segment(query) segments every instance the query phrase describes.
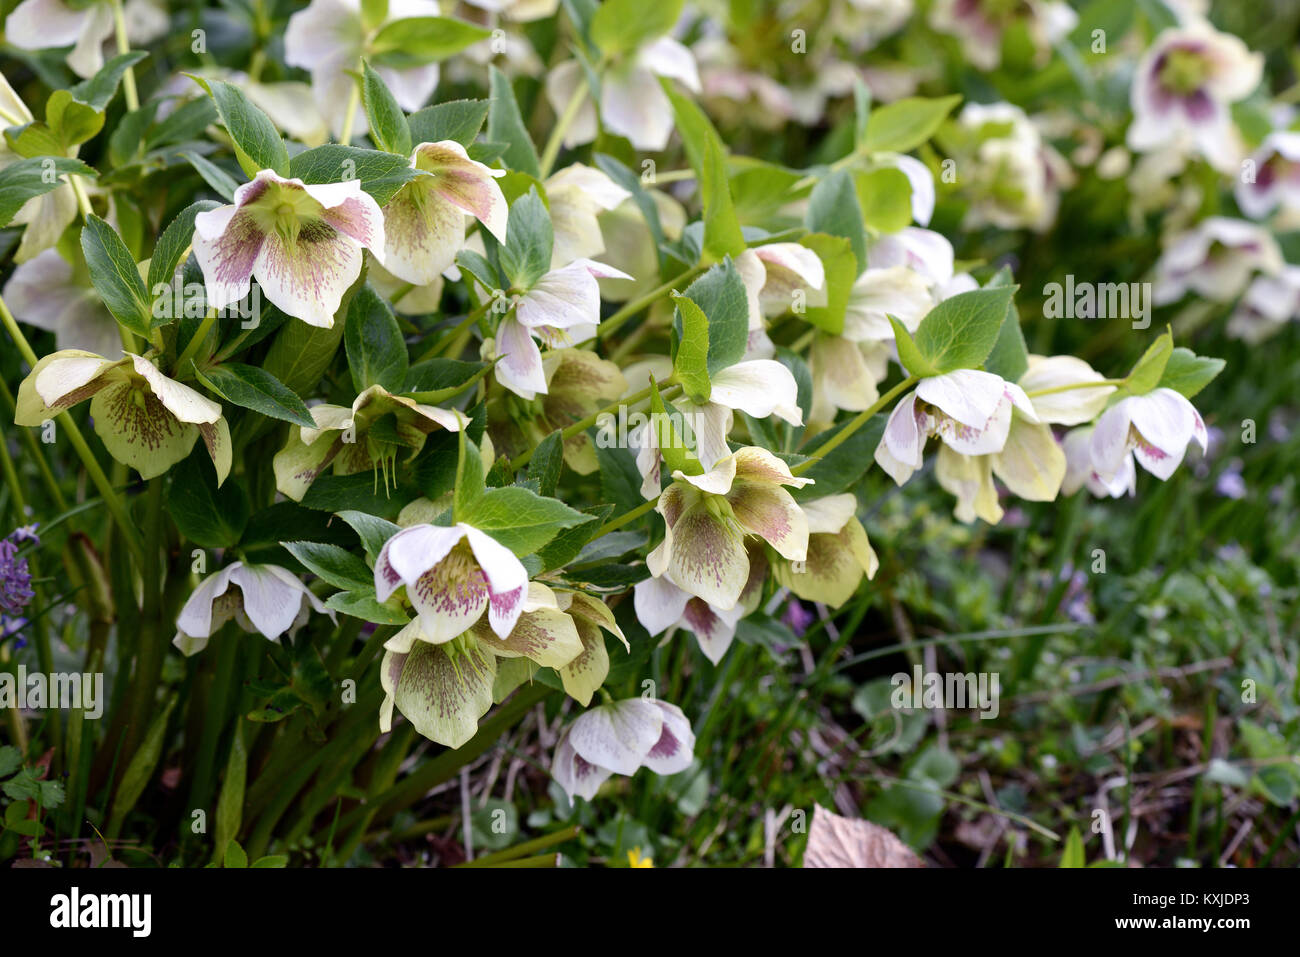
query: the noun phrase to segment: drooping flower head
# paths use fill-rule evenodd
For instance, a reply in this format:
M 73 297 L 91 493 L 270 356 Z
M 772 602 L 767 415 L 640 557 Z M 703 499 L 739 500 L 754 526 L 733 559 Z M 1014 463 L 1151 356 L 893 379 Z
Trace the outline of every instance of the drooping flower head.
M 163 375 L 148 359 L 131 353 L 116 361 L 78 350 L 64 350 L 41 358 L 19 388 L 15 424 L 35 427 L 89 398 L 95 430 L 113 458 L 136 469 L 146 480 L 160 475 L 188 455 L 201 435 L 214 464 L 219 484 L 228 476 L 232 460 L 230 434 L 221 406 L 192 389 Z
M 55 249 L 46 249 L 31 259 L 18 265 L 4 286 L 3 297 L 16 318 L 31 325 L 54 333 L 58 350 L 80 349 L 95 354 L 108 354 L 120 348 L 121 339 L 116 322 L 105 307 L 101 296 L 94 290 L 83 263 L 77 270 Z
M 806 560 L 798 565 L 779 559 L 773 566 L 774 575 L 778 583 L 806 601 L 818 602 L 837 609 L 853 596 L 864 576 L 869 579 L 875 576 L 879 563 L 865 530 L 856 516 L 857 500 L 850 492 L 805 502 L 802 507 L 809 524 L 809 539 Z
M 68 65 L 79 77 L 92 78 L 104 65 L 104 48 L 114 31 L 114 6 L 107 0 L 24 0 L 13 8 L 5 23 L 5 37 L 7 42 L 20 49 L 31 50 L 73 47 L 66 59 Z M 166 32 L 168 25 L 167 10 L 158 0 L 126 0 L 124 16 L 127 37 L 138 49 Z
M 1229 302 L 1242 293 L 1253 274 L 1277 275 L 1285 264 L 1276 240 L 1268 230 L 1250 222 L 1213 215 L 1174 237 L 1156 263 L 1156 279 L 1152 293 L 1154 305 L 1174 303 L 1189 291 L 1216 302 Z
M 1122 399 L 1102 413 L 1091 436 L 1090 449 L 1093 467 L 1104 483 L 1109 484 L 1126 473 L 1130 457 L 1152 474 L 1166 481 L 1181 463 L 1189 443 L 1195 441 L 1205 452 L 1208 444 L 1208 435 L 1202 417 L 1186 397 L 1169 388 L 1158 388 L 1149 393 Z
M 689 767 L 693 758 L 695 739 L 688 720 L 677 706 L 654 699 L 633 698 L 608 704 L 586 711 L 562 732 L 554 753 L 551 774 L 572 800 L 576 795 L 590 801 L 604 782 L 614 774 L 632 775 L 643 766 L 658 774 L 676 774 Z
M 208 307 L 220 309 L 245 297 L 255 277 L 265 297 L 287 314 L 319 327 L 331 328 L 343 295 L 360 273 L 365 248 L 383 262 L 385 244 L 384 219 L 375 200 L 361 189 L 360 180 L 310 185 L 297 178 L 285 179 L 272 170 L 264 170 L 234 192 L 235 203 L 200 213 L 195 217 L 194 253 L 203 272 Z
M 248 564 L 236 561 L 203 580 L 190 596 L 177 619 L 177 633 L 172 643 L 187 657 L 203 651 L 211 637 L 232 618 L 245 632 L 261 634 L 272 642 L 305 623 L 311 611 L 328 614 L 333 621 L 336 616 L 298 578 L 285 568 L 270 564 Z
M 1243 213 L 1255 220 L 1264 219 L 1280 206 L 1288 210 L 1300 210 L 1300 131 L 1280 130 L 1270 133 L 1252 156 L 1253 177 L 1239 176 L 1235 189 L 1236 200 Z
M 501 639 L 509 636 L 523 610 L 528 576 L 517 556 L 486 533 L 462 522 L 448 527 L 420 524 L 401 530 L 386 542 L 374 565 L 376 596 L 381 603 L 405 585 L 407 598 L 419 616 L 422 638 L 426 643 L 441 644 L 465 633 L 486 610 L 490 627 Z

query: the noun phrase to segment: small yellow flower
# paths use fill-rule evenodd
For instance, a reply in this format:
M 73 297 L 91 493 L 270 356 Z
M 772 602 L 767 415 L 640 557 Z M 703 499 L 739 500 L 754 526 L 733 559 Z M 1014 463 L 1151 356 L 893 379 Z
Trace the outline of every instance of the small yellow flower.
M 654 868 L 653 858 L 648 856 L 644 857 L 641 854 L 641 849 L 637 847 L 627 851 L 627 854 L 630 868 Z

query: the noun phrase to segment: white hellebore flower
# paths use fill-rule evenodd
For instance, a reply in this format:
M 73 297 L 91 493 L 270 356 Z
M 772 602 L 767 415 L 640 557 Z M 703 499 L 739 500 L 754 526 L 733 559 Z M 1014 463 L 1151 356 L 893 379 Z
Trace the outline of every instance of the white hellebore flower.
M 544 183 L 554 235 L 551 268 L 557 268 L 580 259 L 597 257 L 606 251 L 598 219 L 599 214 L 616 208 L 632 194 L 618 185 L 604 173 L 580 163 L 575 163 L 551 175 Z
M 368 45 L 380 28 L 394 21 L 418 17 L 437 17 L 440 12 L 438 0 L 389 0 L 383 23 L 363 23 L 361 0 L 313 0 L 309 5 L 291 16 L 284 37 L 285 62 L 311 73 L 312 88 L 321 112 L 328 118 L 334 135 L 340 136 L 347 121 L 347 105 L 355 82 L 348 71 L 359 71 L 361 57 L 369 52 Z M 402 68 L 379 65 L 374 67 L 402 109 L 409 113 L 423 108 L 439 81 L 439 66 L 435 63 Z M 364 134 L 368 128 L 364 113 L 358 110 L 353 128 L 355 134 Z
M 1136 491 L 1136 469 L 1131 454 L 1124 457 L 1118 471 L 1112 475 L 1104 476 L 1097 472 L 1092 459 L 1091 446 L 1094 427 L 1090 425 L 1073 430 L 1061 440 L 1067 466 L 1060 493 L 1069 496 L 1086 486 L 1093 495 L 1100 497 L 1120 498 L 1127 494 L 1132 496 Z
M 449 527 L 420 524 L 401 530 L 384 544 L 374 568 L 377 601 L 384 602 L 400 587 L 406 586 L 407 597 L 418 615 L 423 641 L 435 644 L 447 642 L 467 631 L 487 609 L 490 628 L 501 638 L 508 638 L 523 611 L 528 575 L 518 557 L 487 534 L 462 522 Z
M 647 567 L 655 577 L 667 575 L 675 585 L 721 610 L 730 610 L 738 603 L 750 577 L 751 565 L 744 542 L 747 535 L 757 536 L 788 560 L 806 560 L 809 526 L 801 509 L 784 486 L 804 487 L 814 480 L 794 476 L 785 462 L 760 447 L 745 447 L 719 461 L 710 471 L 700 475 L 687 475 L 679 470 L 673 473 L 674 482 L 663 491 L 655 508 L 665 519 L 665 538 L 647 557 Z
M 1199 413 L 1185 396 L 1169 388 L 1158 388 L 1150 393 L 1124 398 L 1102 413 L 1091 436 L 1090 449 L 1093 468 L 1103 483 L 1109 484 L 1126 475 L 1133 458 L 1149 472 L 1162 480 L 1167 480 L 1181 463 L 1189 443 L 1195 440 L 1205 452 L 1208 442 L 1207 431 Z
M 767 335 L 764 320 L 765 314 L 779 315 L 796 307 L 796 296 L 803 296 L 805 305 L 824 306 L 826 298 L 824 265 L 814 251 L 797 243 L 772 243 L 746 249 L 735 258 L 734 265 L 745 287 L 748 310 L 748 339 L 744 359 L 770 359 L 775 353 L 775 346 Z
M 790 561 L 776 561 L 773 570 L 776 581 L 802 599 L 838 608 L 851 598 L 864 577 L 873 579 L 879 567 L 878 558 L 860 521 L 856 518 L 857 498 L 851 493 L 843 493 L 806 502 L 802 506 L 809 525 L 809 538 L 806 561 L 797 570 Z
M 525 399 L 531 400 L 548 389 L 541 351 L 533 337 L 538 337 L 552 349 L 584 341 L 593 337 L 600 318 L 600 297 L 599 278 L 632 279 L 629 275 L 615 268 L 587 259 L 579 259 L 569 264 L 547 272 L 526 291 L 516 297 L 514 308 L 500 323 L 495 340 L 495 353 L 503 359 L 495 367 L 494 374 L 501 385 Z
M 671 104 L 657 77 L 676 79 L 696 95 L 702 91 L 695 58 L 689 49 L 670 37 L 663 36 L 649 42 L 612 66 L 601 82 L 600 118 L 608 131 L 627 138 L 636 150 L 655 152 L 665 150 L 674 125 L 674 116 Z M 548 100 L 558 117 L 562 114 L 584 77 L 583 68 L 575 59 L 560 64 L 548 73 L 545 89 Z M 571 148 L 595 140 L 598 129 L 595 109 L 589 100 L 583 103 L 565 135 L 564 146 Z
M 91 285 L 84 269 L 81 276 L 76 275 L 73 268 L 56 249 L 50 248 L 17 266 L 3 288 L 3 297 L 16 318 L 35 327 L 55 333 L 56 347 L 61 350 L 80 349 L 96 354 L 107 354 L 120 349 L 121 341 L 116 322 L 104 306 L 102 298 Z
M 738 622 L 757 608 L 769 568 L 764 548 L 756 542 L 747 544 L 749 564 L 748 578 L 735 607 L 728 609 L 719 608 L 677 586 L 668 575 L 648 578 L 634 586 L 634 609 L 639 622 L 652 637 L 672 628 L 683 628 L 694 634 L 702 652 L 716 666 L 733 642 Z
M 13 9 L 5 23 L 5 39 L 15 47 L 29 51 L 72 46 L 65 62 L 75 73 L 84 78 L 93 77 L 104 65 L 104 48 L 114 31 L 113 4 L 108 0 L 24 0 Z M 126 0 L 124 10 L 127 38 L 135 48 L 143 47 L 166 32 L 168 24 L 167 10 L 154 0 Z
M 1142 153 L 1173 145 L 1195 148 L 1217 169 L 1231 171 L 1240 158 L 1240 138 L 1231 116 L 1230 105 L 1248 96 L 1261 81 L 1264 56 L 1251 52 L 1239 37 L 1217 31 L 1207 22 L 1199 19 L 1189 24 L 1162 31 L 1140 61 L 1130 95 L 1134 118 L 1126 136 L 1129 148 Z
M 1175 237 L 1156 263 L 1156 279 L 1152 294 L 1154 305 L 1164 305 L 1177 301 L 1189 291 L 1216 302 L 1229 302 L 1242 293 L 1251 277 L 1256 271 L 1275 276 L 1285 264 L 1276 241 L 1269 231 L 1251 222 L 1216 216 L 1206 219 Z
M 1250 159 L 1252 177 L 1239 176 L 1235 188 L 1235 197 L 1243 213 L 1256 220 L 1265 218 L 1280 206 L 1289 210 L 1300 210 L 1300 132 L 1287 130 L 1271 132 Z
M 361 189 L 360 179 L 331 184 L 307 185 L 299 179 L 286 179 L 271 170 L 264 170 L 234 192 L 235 203 L 197 214 L 192 248 L 204 275 L 208 307 L 220 309 L 243 298 L 250 290 L 252 277 L 257 279 L 265 297 L 287 314 L 319 327 L 331 328 L 343 295 L 360 274 L 365 247 L 382 262 L 385 243 L 383 216 L 375 200 Z
M 968 368 L 921 379 L 916 388 L 902 399 L 891 413 L 875 453 L 875 461 L 900 485 L 904 484 L 923 463 L 924 446 L 928 437 L 935 436 L 955 452 L 965 456 L 977 456 L 1000 452 L 1006 444 L 1014 407 L 1031 422 L 1039 421 L 1022 388 L 991 373 Z
M 201 435 L 214 464 L 219 485 L 228 476 L 232 460 L 230 432 L 221 407 L 190 387 L 164 376 L 148 359 L 129 353 L 117 361 L 79 350 L 63 350 L 41 358 L 20 386 L 14 424 L 35 427 L 89 398 L 95 431 L 116 460 L 136 469 L 145 480 L 157 477 L 188 455 Z
M 261 634 L 272 642 L 303 625 L 312 610 L 329 615 L 333 621 L 337 617 L 298 578 L 285 568 L 269 564 L 247 564 L 237 561 L 203 580 L 192 593 L 177 619 L 178 631 L 172 642 L 184 655 L 191 656 L 203 650 L 212 636 L 232 618 L 245 632 Z
M 551 774 L 572 800 L 576 795 L 590 801 L 604 782 L 615 773 L 630 776 L 643 766 L 657 774 L 670 775 L 686 770 L 692 762 L 695 739 L 689 721 L 677 706 L 654 699 L 632 698 L 587 710 L 562 732 L 554 754 Z
M 1300 266 L 1287 265 L 1275 276 L 1258 276 L 1252 281 L 1231 317 L 1226 330 L 1229 336 L 1254 344 L 1261 342 L 1280 331 L 1285 323 L 1300 315 Z
M 475 217 L 500 242 L 505 242 L 508 213 L 507 202 L 495 179 L 505 175 L 505 170 L 495 170 L 470 158 L 462 144 L 451 140 L 416 145 L 411 158 L 411 167 L 426 174 L 404 185 L 383 209 L 384 227 L 383 266 L 392 274 L 419 287 L 435 283 L 443 272 L 453 265 L 456 254 L 465 246 L 466 214 Z

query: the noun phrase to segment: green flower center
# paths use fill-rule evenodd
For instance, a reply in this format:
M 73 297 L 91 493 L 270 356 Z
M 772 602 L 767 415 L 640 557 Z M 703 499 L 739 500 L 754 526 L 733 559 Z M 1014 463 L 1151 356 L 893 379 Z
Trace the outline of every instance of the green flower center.
M 1165 61 L 1160 73 L 1160 82 L 1167 90 L 1186 96 L 1200 88 L 1208 72 L 1208 65 L 1203 55 L 1194 51 L 1175 49 L 1166 54 Z

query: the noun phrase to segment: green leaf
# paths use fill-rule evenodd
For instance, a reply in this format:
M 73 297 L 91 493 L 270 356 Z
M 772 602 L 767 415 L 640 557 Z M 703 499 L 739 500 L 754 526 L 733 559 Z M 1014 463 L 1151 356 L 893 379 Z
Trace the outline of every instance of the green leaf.
M 55 90 L 46 103 L 46 122 L 52 133 L 64 148 L 63 152 L 94 137 L 104 125 L 105 115 L 89 105 L 78 100 L 68 90 Z
M 184 151 L 180 155 L 188 161 L 200 175 L 210 188 L 229 202 L 233 202 L 235 191 L 239 184 L 222 169 L 204 157 L 190 151 Z
M 643 0 L 605 0 L 597 8 L 590 24 L 591 38 L 603 54 L 612 55 L 634 50 L 646 41 L 668 33 L 681 16 L 684 0 L 669 0 L 659 3 L 648 3 Z
M 487 138 L 492 141 L 509 144 L 502 158 L 507 167 L 540 179 L 540 166 L 535 147 L 524 124 L 509 78 L 493 65 L 490 69 L 490 84 L 491 100 L 489 109 Z
M 563 467 L 563 442 L 561 430 L 556 429 L 544 438 L 535 448 L 528 464 L 528 478 L 537 481 L 539 493 L 545 496 L 553 496 Z
M 411 17 L 393 21 L 382 27 L 369 43 L 372 61 L 385 67 L 405 68 L 430 64 L 444 60 L 491 36 L 490 30 L 452 18 L 431 16 L 427 17 Z
M 92 77 L 69 88 L 68 92 L 78 100 L 88 105 L 96 111 L 103 111 L 114 97 L 126 70 L 147 57 L 148 53 L 141 51 L 130 51 L 113 57 Z
M 395 394 L 404 388 L 409 366 L 409 358 L 406 345 L 397 322 L 387 303 L 367 284 L 355 294 L 349 306 L 346 320 L 344 340 L 349 369 L 354 387 L 358 393 L 374 385 L 378 385 Z
M 0 778 L 7 777 L 19 768 L 22 763 L 22 753 L 15 747 L 11 745 L 2 745 L 0 749 Z
M 937 130 L 961 99 L 959 94 L 932 99 L 915 97 L 902 99 L 875 109 L 868 119 L 862 145 L 865 152 L 890 152 L 905 153 L 926 142 Z
M 137 335 L 148 338 L 152 325 L 152 311 L 149 296 L 134 259 L 119 235 L 107 222 L 92 214 L 87 218 L 81 234 L 81 244 L 94 287 L 115 319 Z
M 590 521 L 590 517 L 582 514 L 557 499 L 542 496 L 521 486 L 486 489 L 463 509 L 458 508 L 457 518 L 487 533 L 520 556 L 534 552 L 552 540 L 560 530 Z
M 327 608 L 371 623 L 402 626 L 408 623 L 409 617 L 405 612 L 393 605 L 378 602 L 375 597 L 372 583 L 369 592 L 340 592 L 330 597 L 325 603 Z
M 698 175 L 704 208 L 704 253 L 715 261 L 729 255 L 736 256 L 745 249 L 745 242 L 732 200 L 721 139 L 703 111 L 693 101 L 678 93 L 669 80 L 660 77 L 660 83 L 672 103 L 678 130 L 682 138 L 691 165 Z
M 413 143 L 434 142 L 453 140 L 467 147 L 473 142 L 487 117 L 490 103 L 486 100 L 474 100 L 467 99 L 446 102 L 425 108 L 408 117 L 408 126 Z
M 853 177 L 854 186 L 865 226 L 878 233 L 894 233 L 908 226 L 912 222 L 911 185 L 906 175 L 900 170 L 893 168 L 882 168 L 868 172 L 856 172 Z
M 1086 866 L 1086 855 L 1081 835 L 1077 827 L 1072 827 L 1068 835 L 1059 865 L 1060 868 L 1082 868 Z
M 921 322 L 914 339 L 917 348 L 928 364 L 941 373 L 964 368 L 977 368 L 990 354 L 997 340 L 1017 286 L 1002 286 L 971 291 L 951 297 L 938 304 Z
M 1191 398 L 1199 392 L 1223 370 L 1225 363 L 1224 359 L 1198 356 L 1189 349 L 1180 347 L 1173 350 L 1158 382 L 1157 388 L 1169 388 L 1180 393 L 1187 398 Z
M 422 174 L 411 167 L 408 156 L 338 144 L 327 144 L 298 153 L 289 164 L 290 174 L 308 184 L 337 183 L 359 178 L 361 188 L 372 196 L 381 206 L 387 203 L 404 185 Z
M 826 306 L 807 306 L 804 317 L 809 323 L 832 335 L 838 335 L 843 332 L 846 308 L 859 273 L 858 263 L 849 238 L 822 233 L 815 233 L 801 238 L 800 244 L 816 253 L 823 264 L 825 276 Z
M 501 266 L 512 287 L 527 290 L 549 270 L 552 256 L 553 242 L 553 228 L 549 212 L 535 188 L 530 188 L 529 192 L 515 201 L 510 209 L 505 243 L 500 250 Z
M 370 569 L 359 557 L 336 545 L 308 542 L 282 542 L 283 547 L 311 572 L 324 581 L 346 591 L 373 591 L 374 577 Z
M 708 318 L 708 350 L 707 371 L 711 375 L 740 361 L 745 353 L 748 337 L 748 304 L 743 281 L 731 260 L 727 260 L 711 267 L 685 290 L 685 296 L 695 303 Z
M 218 204 L 212 201 L 202 200 L 187 207 L 176 216 L 163 232 L 155 245 L 148 269 L 147 287 L 155 298 L 160 294 L 159 285 L 170 287 L 184 255 L 190 250 L 194 229 L 194 222 L 198 213 L 216 208 Z M 157 322 L 155 317 L 154 325 L 163 325 L 167 322 Z
M 247 774 L 247 753 L 244 741 L 242 721 L 236 720 L 232 734 L 231 745 L 216 809 L 214 846 L 218 848 L 227 847 L 239 830 L 243 819 L 243 807 Z
M 96 177 L 96 172 L 80 160 L 64 157 L 40 156 L 20 160 L 0 170 L 0 227 L 9 225 L 13 218 L 29 199 L 42 195 L 54 189 L 62 183 L 60 174 L 69 174 Z
M 857 264 L 866 264 L 866 234 L 863 221 L 863 216 L 853 177 L 845 170 L 834 172 L 820 180 L 812 191 L 804 223 L 812 233 L 824 233 L 848 239 Z
M 249 502 L 238 482 L 226 482 L 219 488 L 205 449 L 197 449 L 170 471 L 170 481 L 167 491 L 167 512 L 184 539 L 204 548 L 229 548 L 239 543 L 249 519 Z
M 984 368 L 1010 382 L 1018 382 L 1028 369 L 1028 352 L 1014 299 L 1008 303 L 1007 311 L 992 351 L 985 361 Z M 1005 267 L 987 284 L 988 288 L 1011 285 L 1011 271 Z
M 232 838 L 226 846 L 223 863 L 225 868 L 238 869 L 246 869 L 248 866 L 248 861 L 246 853 L 237 841 Z
M 235 145 L 237 159 L 250 179 L 263 169 L 270 169 L 282 176 L 290 176 L 290 163 L 287 148 L 271 120 L 236 87 L 219 79 L 210 81 L 191 75 L 211 96 L 222 122 Z
M 906 327 L 893 316 L 889 314 L 888 318 L 894 331 L 897 350 L 901 364 L 912 375 L 921 378 L 937 375 L 940 371 L 922 354 Z
M 1112 395 L 1111 402 L 1118 401 L 1117 397 L 1146 394 L 1157 388 L 1171 359 L 1174 349 L 1171 331 L 1167 329 L 1146 351 L 1126 378 L 1125 384 Z
M 362 100 L 369 122 L 372 138 L 381 149 L 408 158 L 412 150 L 411 132 L 404 114 L 391 92 L 380 76 L 363 60 Z
M 704 470 L 701 462 L 688 445 L 681 429 L 677 429 L 677 423 L 682 421 L 681 413 L 664 400 L 652 375 L 651 380 L 652 391 L 650 401 L 651 420 L 655 429 L 660 453 L 669 472 L 680 471 L 690 475 L 703 474 Z
M 484 472 L 482 459 L 478 447 L 468 438 L 464 429 L 456 435 L 458 454 L 457 453 L 453 503 L 453 513 L 456 521 L 467 521 L 464 517 L 484 491 Z
M 160 758 L 167 724 L 178 699 L 174 693 L 169 695 L 165 705 L 160 709 L 154 709 L 155 715 L 148 727 L 143 739 L 127 767 L 116 792 L 110 816 L 110 828 L 116 829 L 135 805 L 152 776 Z
M 698 305 L 686 295 L 672 295 L 677 311 L 676 321 L 680 330 L 680 339 L 673 362 L 676 377 L 683 386 L 687 395 L 693 399 L 702 402 L 708 399 L 711 392 L 708 364 L 709 350 L 709 319 Z
M 490 292 L 499 289 L 503 284 L 495 268 L 482 254 L 470 249 L 462 249 L 457 253 L 456 264 L 467 272 Z
M 422 402 L 436 404 L 436 394 L 452 395 L 477 382 L 491 367 L 490 363 L 438 358 L 418 363 L 409 369 L 402 392 L 406 394 L 419 394 Z
M 230 362 L 204 370 L 195 370 L 199 380 L 211 390 L 224 399 L 236 405 L 282 421 L 310 428 L 315 428 L 315 421 L 301 398 L 267 371 L 259 367 L 239 363 Z
M 384 544 L 394 535 L 400 531 L 401 527 L 391 522 L 364 512 L 352 510 L 345 510 L 337 513 L 358 535 L 368 556 L 373 559 L 377 558 Z

